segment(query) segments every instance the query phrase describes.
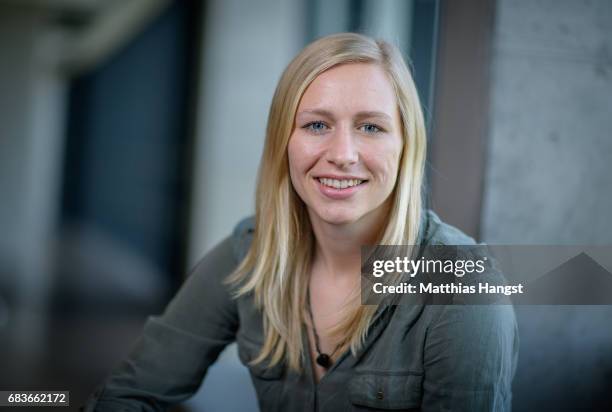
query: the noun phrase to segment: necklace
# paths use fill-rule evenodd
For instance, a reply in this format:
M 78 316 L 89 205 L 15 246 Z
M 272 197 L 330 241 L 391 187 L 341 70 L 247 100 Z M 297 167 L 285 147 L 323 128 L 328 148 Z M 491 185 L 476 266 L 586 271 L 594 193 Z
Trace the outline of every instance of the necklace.
M 309 287 L 307 290 L 307 308 L 313 330 L 315 342 L 315 348 L 318 355 L 316 359 L 316 363 L 327 370 L 332 364 L 332 357 L 338 349 L 340 345 L 336 346 L 333 351 L 330 355 L 321 352 L 320 348 L 319 337 L 317 333 L 312 313 L 310 302 L 310 298 Z

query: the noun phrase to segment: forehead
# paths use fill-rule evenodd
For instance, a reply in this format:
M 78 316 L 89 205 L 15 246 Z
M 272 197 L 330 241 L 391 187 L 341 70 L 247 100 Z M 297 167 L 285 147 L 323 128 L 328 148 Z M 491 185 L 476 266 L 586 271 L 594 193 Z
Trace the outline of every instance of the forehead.
M 397 114 L 397 102 L 393 87 L 385 71 L 379 65 L 366 63 L 353 63 L 336 66 L 324 72 L 315 78 L 305 91 L 299 105 L 298 110 L 308 110 L 322 108 L 339 111 L 382 111 L 394 118 Z

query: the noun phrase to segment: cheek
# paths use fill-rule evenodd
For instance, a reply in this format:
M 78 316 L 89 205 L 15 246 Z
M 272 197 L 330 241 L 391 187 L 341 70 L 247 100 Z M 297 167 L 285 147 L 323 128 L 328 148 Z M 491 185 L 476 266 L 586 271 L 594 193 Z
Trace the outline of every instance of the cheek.
M 401 148 L 396 145 L 389 145 L 384 147 L 380 147 L 375 150 L 371 151 L 371 155 L 368 159 L 364 159 L 369 169 L 376 175 L 378 175 L 378 179 L 385 185 L 393 185 L 397 177 L 399 166 L 399 162 L 401 154 Z
M 394 180 L 398 177 L 399 167 L 400 166 L 401 150 L 397 150 L 399 151 L 394 152 L 390 160 L 390 167 L 389 165 L 391 175 Z
M 294 187 L 299 187 L 299 181 L 298 181 L 300 173 L 300 162 L 299 149 L 296 144 L 294 139 L 292 137 L 289 142 L 287 150 L 289 166 L 289 169 L 291 181 Z
M 402 140 L 399 136 L 394 142 L 393 146 L 389 150 L 387 158 L 388 158 L 388 166 L 390 177 L 394 183 L 397 178 L 399 167 L 400 160 L 402 153 L 403 148 L 403 144 Z
M 289 170 L 291 182 L 294 188 L 300 197 L 303 197 L 305 194 L 304 190 L 306 174 L 311 167 L 309 164 L 309 156 L 307 151 L 307 147 L 304 143 L 304 141 L 297 136 L 292 136 L 288 144 L 287 150 L 288 152 Z
M 294 134 L 291 138 L 288 145 L 288 153 L 289 165 L 293 178 L 300 178 L 310 170 L 315 165 L 318 158 L 318 151 L 317 147 L 302 136 L 298 134 Z

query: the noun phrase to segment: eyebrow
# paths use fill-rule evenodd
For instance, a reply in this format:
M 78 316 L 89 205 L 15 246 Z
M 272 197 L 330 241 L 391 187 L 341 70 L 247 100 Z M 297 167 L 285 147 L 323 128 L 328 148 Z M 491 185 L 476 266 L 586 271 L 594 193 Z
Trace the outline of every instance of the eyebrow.
M 355 117 L 358 119 L 371 118 L 380 118 L 387 121 L 391 122 L 392 121 L 391 117 L 387 114 L 383 112 L 375 111 L 362 111 L 357 113 Z M 320 115 L 328 118 L 333 119 L 334 117 L 333 113 L 327 110 L 323 109 L 307 109 L 297 113 L 297 116 L 307 114 L 311 114 Z
M 369 118 L 380 118 L 387 121 L 391 122 L 392 121 L 391 116 L 383 112 L 375 111 L 362 111 L 364 112 L 359 112 L 356 116 L 356 118 L 360 119 Z

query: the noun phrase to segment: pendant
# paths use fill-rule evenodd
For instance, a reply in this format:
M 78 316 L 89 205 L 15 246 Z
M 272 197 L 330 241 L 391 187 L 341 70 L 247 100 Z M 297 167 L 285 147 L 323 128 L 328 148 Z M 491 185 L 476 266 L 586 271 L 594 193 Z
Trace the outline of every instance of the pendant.
M 332 362 L 330 356 L 324 353 L 322 353 L 318 355 L 315 362 L 324 368 L 327 369 L 331 366 Z

